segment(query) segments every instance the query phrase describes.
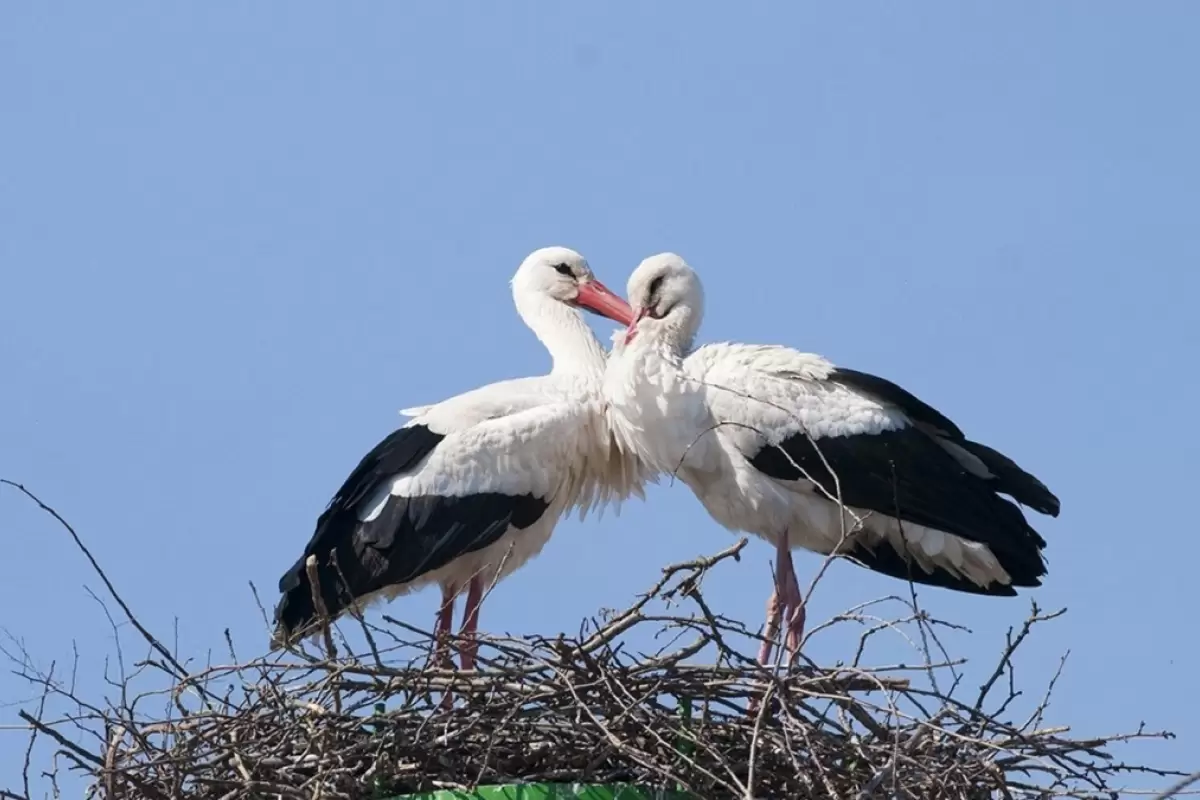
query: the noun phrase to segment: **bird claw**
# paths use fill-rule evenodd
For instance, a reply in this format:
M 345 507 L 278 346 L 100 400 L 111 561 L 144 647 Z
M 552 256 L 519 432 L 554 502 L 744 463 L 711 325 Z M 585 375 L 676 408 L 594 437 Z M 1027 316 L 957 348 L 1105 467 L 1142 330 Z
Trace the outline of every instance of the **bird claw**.
M 476 662 L 478 647 L 473 635 L 465 641 L 460 648 L 460 655 L 461 667 L 463 671 L 473 671 L 476 666 Z

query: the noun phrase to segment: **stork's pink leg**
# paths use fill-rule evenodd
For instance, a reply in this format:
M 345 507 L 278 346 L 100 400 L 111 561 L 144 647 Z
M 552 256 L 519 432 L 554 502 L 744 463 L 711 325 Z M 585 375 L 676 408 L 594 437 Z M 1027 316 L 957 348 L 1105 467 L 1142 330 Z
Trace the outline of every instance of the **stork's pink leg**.
M 460 633 L 463 640 L 461 652 L 461 662 L 463 670 L 474 670 L 478 645 L 476 639 L 476 634 L 478 626 L 479 607 L 482 599 L 483 589 L 482 580 L 478 575 L 470 579 L 464 613 L 463 626 Z
M 775 588 L 767 602 L 767 618 L 763 633 L 763 641 L 759 653 L 759 664 L 770 665 L 774 639 L 779 631 L 781 620 L 786 626 L 786 641 L 790 656 L 794 656 L 799 648 L 805 621 L 805 610 L 786 537 L 781 537 L 776 546 Z
M 456 588 L 445 584 L 442 588 L 442 603 L 439 610 L 435 626 L 435 638 L 433 662 L 437 667 L 444 667 L 453 668 L 453 663 L 448 654 L 448 640 L 452 626 L 453 611 L 456 594 Z
M 760 647 L 758 662 L 763 666 L 770 665 L 774 639 L 778 632 L 780 620 L 782 616 L 782 609 L 780 603 L 780 594 L 778 588 L 778 571 L 777 569 L 776 586 L 767 601 L 767 613 L 766 620 L 762 635 L 763 641 Z
M 784 610 L 783 616 L 787 632 L 787 646 L 790 658 L 794 658 L 799 650 L 803 634 L 806 617 L 804 598 L 800 590 L 792 561 L 790 549 L 784 546 L 780 555 L 780 562 L 785 568 L 780 578 L 778 590 L 781 596 L 781 604 Z
M 438 613 L 435 628 L 435 637 L 433 663 L 436 668 L 453 669 L 455 664 L 449 655 L 449 641 L 452 625 L 454 603 L 457 593 L 457 588 L 452 585 L 442 585 L 442 603 Z M 450 709 L 453 702 L 453 695 L 447 690 L 443 695 L 440 706 L 444 710 Z

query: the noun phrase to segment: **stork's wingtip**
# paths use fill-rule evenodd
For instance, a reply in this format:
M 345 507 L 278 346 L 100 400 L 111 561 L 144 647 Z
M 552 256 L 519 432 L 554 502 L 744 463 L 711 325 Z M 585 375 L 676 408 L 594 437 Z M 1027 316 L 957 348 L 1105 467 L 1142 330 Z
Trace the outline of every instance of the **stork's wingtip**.
M 1050 497 L 1050 515 L 1053 517 L 1058 517 L 1061 509 L 1061 504 L 1059 498 L 1051 492 Z
M 1032 508 L 1039 513 L 1055 518 L 1060 515 L 1061 505 L 1058 497 L 1042 486 L 1042 496 L 1038 498 L 1036 504 L 1031 504 L 1030 500 L 1026 500 L 1023 504 Z

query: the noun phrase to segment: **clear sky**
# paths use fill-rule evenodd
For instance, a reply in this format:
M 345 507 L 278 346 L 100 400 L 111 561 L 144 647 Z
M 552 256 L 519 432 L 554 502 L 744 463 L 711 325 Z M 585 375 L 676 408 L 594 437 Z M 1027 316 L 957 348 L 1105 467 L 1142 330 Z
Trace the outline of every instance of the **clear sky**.
M 178 618 L 180 653 L 201 658 L 229 626 L 244 655 L 264 648 L 266 638 L 247 581 L 268 594 L 307 541 L 317 514 L 361 455 L 403 420 L 396 413 L 504 377 L 543 373 L 549 358 L 514 313 L 507 281 L 527 252 L 550 243 L 578 248 L 615 290 L 641 258 L 666 249 L 682 253 L 705 278 L 709 308 L 701 338 L 789 344 L 895 380 L 1032 470 L 1062 497 L 1062 517 L 1036 523 L 1049 541 L 1050 576 L 1036 599 L 1071 611 L 1023 651 L 1031 691 L 1071 651 L 1050 719 L 1095 734 L 1146 724 L 1178 731 L 1179 741 L 1120 754 L 1200 767 L 1195 518 L 1189 511 L 1200 447 L 1195 418 L 1200 185 L 1200 6 L 1191 3 L 861 4 L 610 4 L 8 3 L 0 10 L 0 476 L 25 482 L 74 522 L 145 623 L 168 638 Z M 482 627 L 520 632 L 575 630 L 582 615 L 622 603 L 654 580 L 660 565 L 732 543 L 683 486 L 661 485 L 614 517 L 564 521 L 542 555 L 491 595 Z M 68 659 L 75 639 L 95 686 L 112 634 L 84 587 L 102 588 L 61 531 L 12 490 L 0 490 L 0 623 L 44 662 Z M 991 664 L 1007 626 L 1023 620 L 1029 601 L 976 598 L 927 589 L 925 606 L 974 630 L 953 640 L 957 653 Z M 713 599 L 730 613 L 756 622 L 768 592 L 769 547 L 752 540 L 746 561 L 713 584 Z M 842 564 L 812 599 L 810 620 L 905 587 Z M 0 785 L 18 773 L 25 735 L 0 730 Z M 429 593 L 396 602 L 388 611 L 428 625 L 437 599 Z M 0 725 L 12 724 L 26 685 L 0 674 Z M 817 640 L 812 655 L 829 662 L 849 654 Z M 800 555 L 796 567 L 806 583 L 819 559 Z

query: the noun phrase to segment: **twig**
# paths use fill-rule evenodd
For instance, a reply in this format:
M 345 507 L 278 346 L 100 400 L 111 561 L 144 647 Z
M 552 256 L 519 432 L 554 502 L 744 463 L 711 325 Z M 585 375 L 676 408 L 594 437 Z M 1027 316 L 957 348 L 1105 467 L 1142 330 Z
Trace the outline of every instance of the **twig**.
M 22 778 L 25 797 L 32 797 L 29 775 L 32 756 L 39 728 L 31 726 L 29 741 L 24 756 L 22 772 Z M 40 723 L 44 713 L 47 699 L 50 694 L 56 662 L 51 662 L 40 699 L 36 717 Z
M 19 717 L 27 722 L 34 728 L 57 742 L 62 746 L 80 757 L 98 765 L 102 765 L 103 761 L 100 757 L 86 750 L 67 739 L 53 729 L 23 710 L 18 712 Z
M 1196 771 L 1180 780 L 1165 791 L 1155 796 L 1152 800 L 1167 800 L 1177 795 L 1190 786 L 1200 781 L 1200 771 Z
M 121 608 L 127 618 L 149 644 L 175 668 L 180 676 L 187 675 L 187 670 L 174 657 L 139 621 L 117 591 L 104 571 L 74 529 L 56 510 L 45 503 L 22 484 L 6 479 L 0 479 L 0 484 L 8 485 L 18 490 L 56 520 L 70 535 L 78 548 L 85 556 L 94 570 L 101 579 L 109 593 Z
M 320 623 L 327 655 L 329 661 L 336 661 L 338 657 L 338 651 L 334 643 L 331 633 L 332 625 L 330 615 L 322 597 L 317 568 L 316 555 L 309 555 L 305 562 L 305 568 L 310 584 L 310 591 L 314 609 L 317 613 Z M 335 690 L 334 695 L 335 709 L 339 714 L 341 710 L 340 693 Z

